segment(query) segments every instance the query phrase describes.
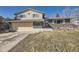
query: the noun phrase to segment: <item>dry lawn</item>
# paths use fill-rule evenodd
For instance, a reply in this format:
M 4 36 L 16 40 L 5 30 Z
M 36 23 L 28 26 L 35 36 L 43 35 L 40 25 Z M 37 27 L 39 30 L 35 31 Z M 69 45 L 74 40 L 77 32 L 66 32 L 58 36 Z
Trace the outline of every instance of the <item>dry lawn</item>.
M 79 51 L 79 30 L 71 30 L 69 31 L 65 30 L 67 31 L 61 30 L 55 30 L 53 31 L 45 32 L 35 33 L 37 34 L 32 34 L 27 37 L 12 49 L 9 51 L 20 52 L 75 52 Z

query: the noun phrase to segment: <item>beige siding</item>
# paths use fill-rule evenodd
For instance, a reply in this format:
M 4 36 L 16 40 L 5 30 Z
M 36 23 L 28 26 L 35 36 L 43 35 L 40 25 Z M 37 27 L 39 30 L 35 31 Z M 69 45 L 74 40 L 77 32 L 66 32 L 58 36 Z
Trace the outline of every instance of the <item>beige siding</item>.
M 33 31 L 33 28 L 31 27 L 18 27 L 17 31 Z
M 16 28 L 17 31 L 20 27 L 21 30 L 21 26 L 23 30 L 23 27 L 26 28 L 24 27 L 28 28 L 32 28 L 33 27 L 33 23 L 31 22 L 12 22 L 12 26 Z
M 12 24 L 13 26 L 22 27 L 32 27 L 32 22 L 13 22 Z
M 35 19 L 43 19 L 43 14 L 38 12 L 32 11 L 28 11 L 24 12 L 20 14 L 17 15 L 17 19 L 18 18 L 19 18 L 18 16 L 23 15 L 27 15 L 23 18 L 21 18 L 19 19 L 26 20 L 30 19 L 28 20 Z M 38 14 L 40 16 L 38 17 L 33 18 L 33 14 Z

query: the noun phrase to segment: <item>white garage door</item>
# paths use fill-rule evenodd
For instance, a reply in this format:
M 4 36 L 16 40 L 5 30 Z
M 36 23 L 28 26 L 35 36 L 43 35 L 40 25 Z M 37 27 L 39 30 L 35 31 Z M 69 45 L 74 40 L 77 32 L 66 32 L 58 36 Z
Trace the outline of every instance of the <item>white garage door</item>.
M 18 27 L 18 30 L 16 31 L 32 31 L 34 29 L 31 27 Z

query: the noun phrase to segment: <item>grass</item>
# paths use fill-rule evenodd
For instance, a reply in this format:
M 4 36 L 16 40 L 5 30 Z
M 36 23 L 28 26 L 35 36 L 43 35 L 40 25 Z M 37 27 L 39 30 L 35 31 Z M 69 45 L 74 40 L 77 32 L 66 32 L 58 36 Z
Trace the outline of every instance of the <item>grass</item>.
M 9 51 L 22 52 L 78 52 L 79 50 L 79 30 L 71 30 L 69 31 L 65 30 L 67 31 L 63 30 L 55 30 L 53 31 L 45 32 L 35 33 L 37 34 L 32 34 L 27 37 L 12 49 Z

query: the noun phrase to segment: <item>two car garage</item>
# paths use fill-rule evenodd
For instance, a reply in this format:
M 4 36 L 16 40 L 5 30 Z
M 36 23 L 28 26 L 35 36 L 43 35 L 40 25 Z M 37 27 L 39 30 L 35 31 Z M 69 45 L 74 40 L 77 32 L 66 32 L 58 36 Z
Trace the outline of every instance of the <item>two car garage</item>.
M 33 29 L 33 22 L 31 21 L 11 21 L 10 23 L 12 27 L 16 29 L 16 31 L 32 31 Z

